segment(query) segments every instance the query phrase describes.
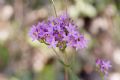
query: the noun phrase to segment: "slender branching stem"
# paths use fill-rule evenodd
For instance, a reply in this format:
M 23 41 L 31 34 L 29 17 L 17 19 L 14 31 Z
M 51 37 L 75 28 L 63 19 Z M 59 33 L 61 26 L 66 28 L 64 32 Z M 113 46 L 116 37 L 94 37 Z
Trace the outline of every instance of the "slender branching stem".
M 68 71 L 66 66 L 64 66 L 64 80 L 68 80 Z M 67 54 L 64 50 L 65 54 L 64 53 L 65 57 L 64 56 L 65 60 L 65 64 L 68 65 L 68 60 L 67 62 L 68 59 Z
M 64 80 L 68 80 L 68 72 L 65 66 L 64 68 Z
M 55 3 L 54 0 L 50 0 L 51 4 L 52 3 L 55 14 L 56 18 L 57 16 L 57 12 L 55 7 Z
M 67 14 L 68 6 L 68 0 L 65 0 L 66 12 Z
M 52 47 L 53 50 L 56 55 L 56 56 L 60 58 L 60 57 L 56 50 Z
M 65 65 L 64 61 L 60 58 L 60 56 L 54 48 L 52 46 L 52 49 L 56 55 L 58 60 L 61 62 L 59 63 L 63 63 L 61 64 Z

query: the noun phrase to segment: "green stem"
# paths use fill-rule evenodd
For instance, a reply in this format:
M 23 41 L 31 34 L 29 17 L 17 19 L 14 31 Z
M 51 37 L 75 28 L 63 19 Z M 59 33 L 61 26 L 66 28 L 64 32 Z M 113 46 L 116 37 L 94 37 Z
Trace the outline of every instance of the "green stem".
M 63 53 L 64 51 L 64 80 L 69 80 L 68 76 L 69 78 L 68 74 L 69 76 L 68 72 L 68 68 L 71 66 L 67 63 L 69 62 L 67 61 L 68 59 L 66 51 L 64 49 Z
M 60 60 L 60 56 L 54 48 L 52 48 L 52 49 L 58 58 L 57 58 L 62 65 L 64 65 L 64 67 L 70 67 L 70 65 L 68 65 L 65 63 L 66 62 L 61 59 Z
M 52 47 L 52 48 L 56 55 L 57 56 L 60 58 L 60 57 L 55 49 Z
M 57 52 L 53 47 L 52 49 L 56 55 L 59 62 L 64 65 L 64 61 L 61 59 L 60 58 L 59 54 Z
M 52 3 L 55 14 L 56 18 L 57 16 L 57 12 L 55 7 L 55 3 L 54 0 L 50 0 Z
M 100 72 L 101 78 L 103 80 L 104 80 L 104 76 L 102 72 Z
M 68 67 L 64 66 L 64 80 L 68 80 L 68 73 L 67 68 Z

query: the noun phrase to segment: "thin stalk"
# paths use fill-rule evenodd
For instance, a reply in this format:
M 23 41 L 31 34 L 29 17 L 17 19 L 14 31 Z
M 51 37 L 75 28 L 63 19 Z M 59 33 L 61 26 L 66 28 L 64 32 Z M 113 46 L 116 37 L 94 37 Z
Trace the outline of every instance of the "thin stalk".
M 53 50 L 57 57 L 60 58 L 59 54 L 58 54 L 54 48 L 52 47 Z
M 66 12 L 67 14 L 68 4 L 68 0 L 65 0 Z
M 49 0 L 53 3 L 52 4 L 55 14 L 56 18 L 57 16 L 57 12 L 55 7 L 55 3 L 54 0 Z
M 64 80 L 68 80 L 68 72 L 66 67 L 64 67 Z
M 66 65 L 62 59 L 61 59 L 59 54 L 58 54 L 54 48 L 52 48 L 54 52 L 58 58 L 57 58 L 62 65 L 67 66 L 69 65 Z
M 104 80 L 104 74 L 103 76 L 102 72 L 100 72 L 101 79 Z
M 67 65 L 67 60 L 66 62 L 67 58 L 66 60 L 67 57 L 63 57 L 65 58 L 65 61 L 63 61 L 60 59 L 57 59 L 63 64 L 64 68 L 64 80 L 68 80 L 68 72 L 67 67 L 68 69 L 69 65 Z M 60 58 L 59 54 L 58 54 L 54 48 L 52 48 L 56 55 L 57 56 L 59 57 L 57 58 Z M 67 56 L 66 53 L 63 55 Z
M 64 50 L 64 61 L 65 59 L 64 64 L 65 62 L 64 69 L 64 80 L 68 80 L 68 74 L 69 76 L 68 71 L 68 67 L 70 67 L 68 64 L 68 60 L 67 62 L 68 59 L 67 54 Z M 69 66 L 66 66 L 67 65 Z

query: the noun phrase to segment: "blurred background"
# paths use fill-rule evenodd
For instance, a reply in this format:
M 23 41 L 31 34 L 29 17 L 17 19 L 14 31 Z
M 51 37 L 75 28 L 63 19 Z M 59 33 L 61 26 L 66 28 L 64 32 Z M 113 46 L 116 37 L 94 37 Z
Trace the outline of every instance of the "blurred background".
M 48 0 L 0 0 L 0 80 L 64 80 L 64 73 L 62 65 L 56 60 L 56 57 L 53 51 L 45 45 L 40 43 L 36 41 L 32 42 L 31 38 L 28 36 L 28 32 L 31 26 L 31 25 L 35 24 L 39 21 L 45 20 L 49 17 L 55 15 L 54 12 L 51 2 Z M 67 47 L 67 51 L 70 55 L 74 54 L 73 68 L 74 72 L 80 79 L 81 80 L 101 80 L 99 75 L 95 70 L 95 59 L 97 58 L 101 58 L 106 59 L 111 61 L 113 67 L 112 68 L 109 73 L 108 80 L 120 80 L 120 0 L 66 0 L 68 1 L 62 0 L 53 0 L 55 1 L 55 5 L 57 12 L 57 14 L 60 14 L 65 11 L 67 6 L 67 11 L 70 16 L 75 22 L 78 26 L 80 31 L 84 34 L 89 41 L 88 47 L 86 49 L 80 50 L 76 52 L 75 50 L 68 48 Z

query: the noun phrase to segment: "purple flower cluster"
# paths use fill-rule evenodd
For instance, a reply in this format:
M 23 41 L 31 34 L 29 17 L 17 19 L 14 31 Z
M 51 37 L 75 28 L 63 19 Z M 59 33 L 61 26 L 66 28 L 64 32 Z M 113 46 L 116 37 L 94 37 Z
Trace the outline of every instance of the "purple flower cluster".
M 67 14 L 63 14 L 63 15 L 56 17 L 52 17 L 50 18 L 46 21 L 39 22 L 37 25 L 33 25 L 30 30 L 29 34 L 30 36 L 33 40 L 33 41 L 36 40 L 41 41 L 39 42 L 44 43 L 50 46 L 51 47 L 56 48 L 54 47 L 58 47 L 63 50 L 64 49 L 68 46 L 78 49 L 86 47 L 87 43 L 87 41 L 84 36 L 85 35 L 80 34 L 76 27 L 77 27 L 74 23 L 69 17 Z
M 97 59 L 96 61 L 96 65 L 99 70 L 100 68 L 100 73 L 101 71 L 104 75 L 105 73 L 105 76 L 109 74 L 108 73 L 109 70 L 112 66 L 110 62 L 110 61 L 103 60 L 101 59 Z

